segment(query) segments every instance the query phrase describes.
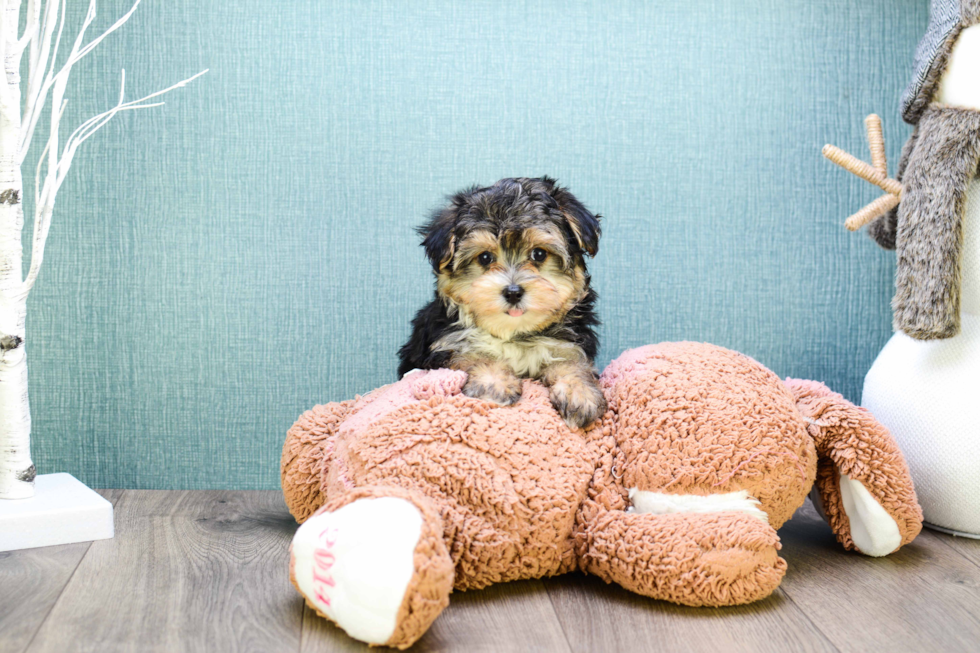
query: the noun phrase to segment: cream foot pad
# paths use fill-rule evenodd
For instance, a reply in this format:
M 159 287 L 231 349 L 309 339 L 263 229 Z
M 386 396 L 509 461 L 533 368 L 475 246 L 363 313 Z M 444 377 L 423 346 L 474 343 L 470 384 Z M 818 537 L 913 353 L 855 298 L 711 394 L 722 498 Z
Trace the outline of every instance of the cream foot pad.
M 409 501 L 392 497 L 360 499 L 331 512 L 312 517 L 297 530 L 292 545 L 295 578 L 300 591 L 318 609 L 335 622 L 353 638 L 373 644 L 385 644 L 395 631 L 397 615 L 414 572 L 414 552 L 421 533 L 422 519 L 420 511 Z

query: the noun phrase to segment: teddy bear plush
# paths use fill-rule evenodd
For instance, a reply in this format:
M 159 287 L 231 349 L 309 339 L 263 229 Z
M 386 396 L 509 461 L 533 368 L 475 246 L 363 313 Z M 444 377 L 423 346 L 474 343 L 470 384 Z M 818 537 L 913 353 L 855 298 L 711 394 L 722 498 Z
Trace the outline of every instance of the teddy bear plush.
M 609 409 L 587 430 L 571 430 L 551 406 L 546 387 L 527 379 L 519 402 L 507 408 L 463 395 L 464 371 L 418 371 L 360 398 L 316 407 L 302 415 L 288 433 L 282 456 L 282 487 L 290 511 L 301 524 L 291 544 L 290 578 L 311 607 L 358 640 L 405 649 L 422 636 L 449 601 L 450 593 L 513 580 L 544 577 L 579 570 L 649 597 L 694 606 L 724 606 L 764 599 L 778 586 L 786 569 L 776 531 L 810 495 L 845 549 L 883 556 L 912 540 L 921 529 L 921 513 L 903 456 L 885 429 L 868 413 L 816 382 L 780 378 L 748 356 L 707 344 L 670 343 L 631 349 L 609 365 L 599 379 Z

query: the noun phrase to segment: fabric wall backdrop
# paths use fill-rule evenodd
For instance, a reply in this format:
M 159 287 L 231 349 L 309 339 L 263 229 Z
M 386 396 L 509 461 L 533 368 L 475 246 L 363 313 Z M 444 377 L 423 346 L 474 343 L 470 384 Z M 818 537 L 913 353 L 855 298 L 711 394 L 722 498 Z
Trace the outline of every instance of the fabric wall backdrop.
M 865 372 L 890 334 L 893 255 L 841 227 L 844 218 L 880 193 L 822 159 L 819 148 L 828 141 L 868 159 L 862 120 L 872 110 L 882 114 L 892 167 L 908 132 L 896 110 L 928 12 L 927 0 L 801 0 L 625 2 L 504 1 L 404 3 L 378 2 L 145 0 L 129 25 L 106 41 L 76 73 L 68 110 L 75 121 L 113 104 L 123 66 L 134 98 L 209 67 L 210 74 L 168 97 L 164 108 L 121 116 L 82 150 L 60 197 L 41 277 L 30 301 L 29 346 L 35 459 L 41 473 L 68 471 L 94 487 L 165 488 L 276 488 L 283 434 L 301 411 L 319 402 L 349 398 L 395 379 L 396 351 L 407 335 L 410 316 L 431 294 L 431 278 L 412 229 L 449 191 L 507 176 L 554 175 L 605 219 L 600 253 L 592 265 L 603 320 L 601 366 L 628 347 L 666 340 L 711 341 L 749 354 L 781 374 L 818 379 L 857 401 Z M 127 8 L 129 0 L 102 1 L 97 26 L 106 26 Z

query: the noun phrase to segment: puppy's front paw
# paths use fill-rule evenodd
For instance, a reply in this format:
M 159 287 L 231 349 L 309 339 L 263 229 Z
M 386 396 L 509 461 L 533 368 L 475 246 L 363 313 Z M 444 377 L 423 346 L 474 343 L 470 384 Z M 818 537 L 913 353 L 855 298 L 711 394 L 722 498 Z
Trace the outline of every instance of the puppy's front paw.
M 606 411 L 606 401 L 601 391 L 594 381 L 574 375 L 558 379 L 550 388 L 550 397 L 553 405 L 569 426 L 573 428 L 585 428 L 590 425 Z
M 508 370 L 498 368 L 494 369 L 483 368 L 470 371 L 467 382 L 463 388 L 463 393 L 470 397 L 488 401 L 506 406 L 516 403 L 522 395 L 522 385 L 520 379 Z

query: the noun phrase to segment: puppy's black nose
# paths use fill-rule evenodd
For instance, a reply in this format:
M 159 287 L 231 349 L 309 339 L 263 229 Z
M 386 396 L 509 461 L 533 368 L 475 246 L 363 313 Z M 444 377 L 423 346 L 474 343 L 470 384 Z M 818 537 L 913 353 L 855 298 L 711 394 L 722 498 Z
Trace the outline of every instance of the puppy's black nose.
M 517 304 L 523 296 L 525 291 L 521 286 L 512 283 L 503 289 L 502 294 L 507 301 L 512 304 Z

